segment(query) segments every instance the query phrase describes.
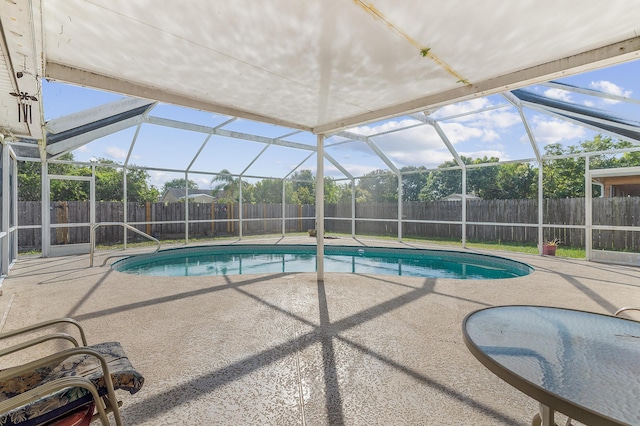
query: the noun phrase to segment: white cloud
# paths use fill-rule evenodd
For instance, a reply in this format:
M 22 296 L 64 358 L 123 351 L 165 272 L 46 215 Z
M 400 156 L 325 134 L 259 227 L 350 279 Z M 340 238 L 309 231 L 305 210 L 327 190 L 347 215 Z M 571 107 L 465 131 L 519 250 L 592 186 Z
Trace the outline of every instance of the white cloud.
M 202 176 L 194 177 L 190 176 L 190 179 L 194 181 L 198 186 L 199 189 L 210 189 L 212 186 L 211 182 L 212 178 L 210 177 L 206 177 Z
M 521 123 L 521 119 L 519 114 L 513 112 L 503 111 L 487 111 L 482 113 L 480 119 L 476 122 L 479 124 L 484 125 L 487 127 L 496 127 L 502 129 L 510 127 L 515 125 Z
M 592 108 L 596 106 L 595 103 L 595 102 L 587 100 L 586 100 L 582 103 L 586 106 Z
M 619 96 L 628 97 L 632 95 L 632 90 L 625 90 L 621 87 L 609 81 L 603 80 L 599 81 L 593 81 L 590 83 L 590 87 L 596 90 L 615 95 Z M 611 104 L 615 104 L 619 102 L 615 100 L 609 99 L 604 99 L 603 102 Z
M 433 127 L 428 125 L 424 125 L 381 136 L 373 137 L 370 139 L 385 153 L 400 151 L 411 151 L 416 149 L 435 148 L 441 148 L 443 143 Z M 349 130 L 353 132 L 364 135 L 375 134 L 392 129 L 401 128 L 418 122 L 414 120 L 389 121 L 379 126 L 370 127 L 364 126 Z M 327 150 L 339 150 L 343 152 L 354 151 L 375 155 L 366 143 L 357 141 L 339 145 Z M 336 141 L 345 140 L 336 137 Z
M 533 132 L 538 143 L 547 144 L 562 142 L 585 137 L 587 133 L 585 129 L 572 123 L 558 119 L 547 119 L 540 116 L 535 116 L 533 119 Z M 521 140 L 528 142 L 526 135 Z
M 499 140 L 500 138 L 499 134 L 495 131 L 491 129 L 484 129 L 483 132 L 484 134 L 482 138 L 483 141 L 492 141 Z
M 408 166 L 418 166 L 435 167 L 446 161 L 450 161 L 453 157 L 436 131 L 432 126 L 424 125 L 372 138 L 373 142 L 399 167 Z M 502 111 L 486 111 L 474 115 L 474 122 L 463 122 L 456 120 L 439 123 L 442 129 L 451 143 L 455 145 L 467 142 L 492 142 L 492 151 L 478 151 L 478 155 L 496 156 L 502 159 L 508 157 L 499 150 L 503 147 L 495 142 L 501 139 L 500 130 L 520 122 L 520 118 L 518 114 Z M 344 160 L 348 155 L 363 160 L 362 154 L 374 157 L 375 153 L 363 142 L 353 142 L 336 146 L 328 149 L 335 157 Z M 418 123 L 414 120 L 387 121 L 379 126 L 363 126 L 349 130 L 355 133 L 369 135 L 404 127 Z M 458 108 L 457 111 L 477 109 L 487 105 L 486 100 L 475 100 L 467 102 L 465 108 Z M 380 167 L 366 166 L 362 169 L 357 171 L 364 173 Z M 372 160 L 379 165 L 381 160 Z M 336 141 L 343 140 L 336 137 Z
M 419 123 L 419 121 L 412 119 L 405 119 L 398 121 L 394 120 L 388 121 L 376 126 L 361 126 L 349 129 L 350 132 L 366 136 L 377 134 L 414 125 Z
M 556 99 L 567 102 L 571 102 L 572 100 L 570 94 L 568 91 L 556 88 L 551 88 L 544 91 L 544 95 L 550 98 Z
M 150 184 L 160 189 L 164 186 L 165 183 L 171 180 L 176 178 L 176 175 L 174 174 L 162 171 L 158 171 L 150 170 L 149 173 L 149 178 Z
M 464 126 L 463 124 L 456 122 L 449 123 L 441 123 L 441 127 L 447 136 L 450 142 L 454 145 L 458 143 L 467 141 L 472 138 L 481 138 L 485 135 L 483 129 L 474 127 Z
M 358 177 L 373 171 L 380 168 L 378 167 L 361 164 L 349 164 L 343 163 L 341 164 L 353 177 Z M 325 175 L 330 176 L 336 178 L 341 178 L 346 177 L 335 166 L 331 165 L 325 165 Z M 315 175 L 315 168 L 311 170 Z
M 434 168 L 446 161 L 450 161 L 453 159 L 453 155 L 446 149 L 439 150 L 419 150 L 412 152 L 396 152 L 392 157 L 398 164 L 399 168 L 406 166 L 424 166 L 428 168 Z
M 114 159 L 118 160 L 122 160 L 126 159 L 127 153 L 128 152 L 124 150 L 117 147 L 112 146 L 108 146 L 104 151 L 106 155 Z
M 499 129 L 505 129 L 521 122 L 520 115 L 505 108 L 500 109 L 484 111 L 452 119 L 450 122 L 464 123 L 469 126 L 482 128 Z M 475 111 L 492 106 L 491 102 L 486 98 L 477 99 L 446 106 L 437 111 L 432 117 L 439 118 L 454 116 Z

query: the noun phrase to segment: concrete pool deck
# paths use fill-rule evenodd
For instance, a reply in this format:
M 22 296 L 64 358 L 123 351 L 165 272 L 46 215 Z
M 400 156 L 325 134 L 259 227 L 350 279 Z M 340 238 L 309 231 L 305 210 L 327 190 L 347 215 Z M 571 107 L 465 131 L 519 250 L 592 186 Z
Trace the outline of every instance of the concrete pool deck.
M 624 305 L 640 305 L 640 268 L 485 250 L 477 251 L 522 261 L 536 268 L 531 275 L 514 279 L 477 281 L 327 273 L 324 283 L 318 283 L 315 274 L 280 274 L 215 277 L 146 277 L 123 274 L 101 266 L 90 268 L 88 255 L 53 258 L 20 258 L 4 281 L 0 301 L 3 332 L 45 319 L 70 315 L 84 325 L 90 342 L 120 340 L 136 368 L 145 376 L 146 384 L 137 395 L 122 394 L 122 415 L 127 425 L 215 424 L 228 425 L 334 425 L 450 425 L 529 424 L 538 404 L 493 375 L 470 354 L 462 340 L 461 323 L 467 313 L 488 306 L 508 304 L 535 304 L 609 313 Z M 422 247 L 428 246 L 387 241 L 339 238 L 324 243 Z M 314 243 L 310 237 L 242 241 L 248 243 Z M 113 252 L 97 252 L 96 265 Z

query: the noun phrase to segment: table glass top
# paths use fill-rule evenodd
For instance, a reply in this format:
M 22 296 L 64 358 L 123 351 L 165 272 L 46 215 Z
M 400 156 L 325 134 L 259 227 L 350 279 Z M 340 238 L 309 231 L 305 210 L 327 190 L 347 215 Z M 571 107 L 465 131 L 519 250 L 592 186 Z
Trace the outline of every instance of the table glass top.
M 515 306 L 505 306 L 481 310 L 469 316 L 465 324 L 467 339 L 483 353 L 506 370 L 573 404 L 589 409 L 622 423 L 640 424 L 640 323 L 609 316 L 577 311 L 545 307 Z

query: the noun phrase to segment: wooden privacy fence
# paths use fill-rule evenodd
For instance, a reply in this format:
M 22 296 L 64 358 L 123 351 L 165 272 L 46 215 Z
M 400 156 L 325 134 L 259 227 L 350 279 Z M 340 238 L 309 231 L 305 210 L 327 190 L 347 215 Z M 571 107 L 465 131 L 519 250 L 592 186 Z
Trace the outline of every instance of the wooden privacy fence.
M 148 203 L 140 204 L 131 202 L 127 206 L 127 222 L 142 231 L 159 239 L 180 239 L 185 237 L 185 223 L 186 203 Z M 189 236 L 194 238 L 239 235 L 239 204 L 227 204 L 189 203 Z M 243 235 L 270 234 L 282 232 L 282 204 L 251 204 L 243 206 Z M 50 216 L 51 224 L 89 223 L 89 202 L 77 201 L 69 202 L 51 202 Z M 303 219 L 315 216 L 315 207 L 311 205 L 285 205 L 285 232 L 299 232 L 314 228 L 314 219 Z M 73 244 L 89 242 L 89 226 L 78 227 L 52 228 L 51 233 L 51 244 Z M 124 222 L 124 203 L 116 202 L 96 202 L 96 222 Z M 19 226 L 39 225 L 41 222 L 41 202 L 23 201 L 18 203 Z M 19 250 L 40 250 L 42 243 L 41 229 L 19 229 Z M 111 244 L 122 243 L 124 234 L 121 226 L 106 226 L 96 229 L 96 244 Z M 144 240 L 140 235 L 128 232 L 128 241 Z
M 471 241 L 530 243 L 537 243 L 538 200 L 467 200 L 467 239 Z M 460 240 L 462 235 L 461 223 L 420 223 L 416 221 L 460 222 L 462 218 L 461 203 L 457 201 L 439 201 L 435 202 L 404 202 L 402 208 L 403 236 Z M 127 203 L 127 221 L 143 231 L 159 239 L 184 239 L 186 206 L 182 203 Z M 544 239 L 559 238 L 565 246 L 585 247 L 585 229 L 566 227 L 562 225 L 584 226 L 585 222 L 585 206 L 583 198 L 543 200 L 543 222 L 548 225 L 544 229 Z M 189 237 L 196 238 L 239 235 L 239 204 L 227 204 L 189 203 Z M 396 236 L 398 229 L 398 203 L 358 203 L 355 209 L 357 235 Z M 593 200 L 592 215 L 594 225 L 621 226 L 640 226 L 640 197 L 626 197 L 622 198 L 599 198 Z M 282 204 L 248 204 L 243 206 L 243 235 L 273 234 L 282 232 Z M 594 230 L 593 248 L 640 251 L 640 232 L 624 231 Z M 51 202 L 50 223 L 89 223 L 89 202 Z M 315 214 L 315 205 L 285 205 L 285 232 L 304 232 L 314 227 Z M 351 204 L 325 205 L 325 228 L 328 233 L 351 233 Z M 89 227 L 51 229 L 51 244 L 68 244 L 89 242 Z M 124 222 L 124 204 L 117 202 L 97 202 L 96 207 L 96 222 Z M 18 203 L 20 227 L 42 224 L 40 202 L 23 201 Z M 34 249 L 39 250 L 41 246 L 41 230 L 28 228 L 19 230 L 19 247 L 21 251 Z M 120 226 L 100 227 L 96 233 L 97 244 L 113 244 L 123 242 L 123 231 Z M 130 242 L 142 238 L 129 232 Z M 506 225 L 485 224 L 492 222 Z

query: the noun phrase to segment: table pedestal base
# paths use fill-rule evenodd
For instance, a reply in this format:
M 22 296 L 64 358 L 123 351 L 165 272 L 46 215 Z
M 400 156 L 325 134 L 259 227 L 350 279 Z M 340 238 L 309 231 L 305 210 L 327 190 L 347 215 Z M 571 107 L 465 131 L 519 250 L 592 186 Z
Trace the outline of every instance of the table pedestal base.
M 540 408 L 540 412 L 533 416 L 532 423 L 531 421 L 532 426 L 557 426 L 554 420 L 554 410 L 542 404 L 539 404 Z M 568 417 L 565 426 L 572 426 L 572 419 Z
M 534 416 L 531 423 L 532 426 L 556 426 L 554 419 L 554 410 L 540 403 L 539 405 L 540 412 L 535 415 Z

